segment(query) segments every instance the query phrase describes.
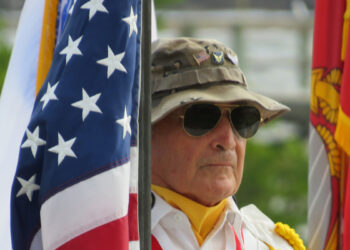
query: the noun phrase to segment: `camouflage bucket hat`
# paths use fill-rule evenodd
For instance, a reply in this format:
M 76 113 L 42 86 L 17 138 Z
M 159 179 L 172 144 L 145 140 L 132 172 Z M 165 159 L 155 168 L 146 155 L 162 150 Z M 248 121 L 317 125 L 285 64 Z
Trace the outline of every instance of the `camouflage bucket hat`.
M 172 111 L 182 106 L 196 102 L 235 103 L 240 103 L 255 106 L 260 112 L 263 124 L 291 109 L 270 98 L 253 92 L 248 89 L 245 77 L 238 66 L 238 58 L 234 51 L 215 40 L 204 40 L 189 38 L 177 38 L 175 39 L 164 39 L 156 41 L 152 45 L 152 55 L 151 59 L 152 67 L 152 123 L 159 121 Z

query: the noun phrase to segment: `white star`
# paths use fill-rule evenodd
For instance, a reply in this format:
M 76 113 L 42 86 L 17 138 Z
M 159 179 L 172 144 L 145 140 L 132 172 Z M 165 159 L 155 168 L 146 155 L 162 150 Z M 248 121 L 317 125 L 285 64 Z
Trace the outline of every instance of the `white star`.
M 130 124 L 131 116 L 129 116 L 128 117 L 126 108 L 125 106 L 124 117 L 122 118 L 117 120 L 116 122 L 123 127 L 123 139 L 124 139 L 127 133 L 128 132 L 131 136 L 131 129 Z
M 77 0 L 74 0 L 74 1 L 70 8 L 68 12 L 70 15 L 72 14 Z
M 60 164 L 66 156 L 77 158 L 75 154 L 72 150 L 71 148 L 76 139 L 76 137 L 71 139 L 68 141 L 64 141 L 64 140 L 60 134 L 59 132 L 58 134 L 58 144 L 55 146 L 47 150 L 51 151 L 49 152 L 57 153 L 58 155 L 58 165 L 60 165 Z
M 83 88 L 82 90 L 82 100 L 76 102 L 71 104 L 72 106 L 83 109 L 82 110 L 82 120 L 84 121 L 85 117 L 86 118 L 90 111 L 95 112 L 102 113 L 98 106 L 97 107 L 96 103 L 99 98 L 101 94 L 102 93 L 99 93 L 93 96 L 89 97 L 89 96 Z
M 41 189 L 40 188 L 40 186 L 36 184 L 35 185 L 36 174 L 35 174 L 27 181 L 19 177 L 17 177 L 17 179 L 20 183 L 22 187 L 21 188 L 16 195 L 16 197 L 18 197 L 24 194 L 26 194 L 30 202 L 31 202 L 33 193 L 33 191 Z
M 38 146 L 45 145 L 46 143 L 45 141 L 40 138 L 39 137 L 39 126 L 37 126 L 32 134 L 27 128 L 26 130 L 27 140 L 22 144 L 21 148 L 31 147 L 31 150 L 34 158 L 35 158 Z
M 97 11 L 108 13 L 108 11 L 103 5 L 103 1 L 105 0 L 91 0 L 80 7 L 83 9 L 89 9 L 89 20 L 91 20 L 94 15 L 95 15 Z
M 131 5 L 130 16 L 122 19 L 122 20 L 128 24 L 129 24 L 129 36 L 130 38 L 132 34 L 134 30 L 136 34 L 138 33 L 137 24 L 137 18 L 138 16 L 134 14 L 132 6 Z
M 127 73 L 127 72 L 125 68 L 121 63 L 121 61 L 123 58 L 125 54 L 125 52 L 115 55 L 114 54 L 111 48 L 108 45 L 108 57 L 105 58 L 97 61 L 98 64 L 104 65 L 108 67 L 107 74 L 107 78 L 108 78 L 112 75 L 115 70 L 118 70 Z
M 70 35 L 69 35 L 68 39 L 68 43 L 67 47 L 64 48 L 60 53 L 61 55 L 65 54 L 66 56 L 66 65 L 70 59 L 74 55 L 82 55 L 82 53 L 79 49 L 78 47 L 81 41 L 83 36 L 81 36 L 74 41 L 72 39 Z
M 58 82 L 53 86 L 51 88 L 50 82 L 48 82 L 47 91 L 42 97 L 40 100 L 40 102 L 44 102 L 43 107 L 42 105 L 42 110 L 43 110 L 50 100 L 58 100 L 58 99 L 55 94 L 56 93 L 54 93 L 57 87 L 58 83 Z

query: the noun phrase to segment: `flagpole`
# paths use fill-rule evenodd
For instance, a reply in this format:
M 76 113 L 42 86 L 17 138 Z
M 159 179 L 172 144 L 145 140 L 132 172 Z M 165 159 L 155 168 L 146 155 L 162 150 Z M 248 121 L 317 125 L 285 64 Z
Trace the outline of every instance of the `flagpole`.
M 151 41 L 151 0 L 142 0 L 142 13 L 141 46 L 141 87 L 139 131 L 139 138 L 140 145 L 139 150 L 139 208 L 138 212 L 139 216 L 140 248 L 142 250 L 151 250 L 151 198 L 150 200 L 151 194 L 151 97 L 150 74 Z

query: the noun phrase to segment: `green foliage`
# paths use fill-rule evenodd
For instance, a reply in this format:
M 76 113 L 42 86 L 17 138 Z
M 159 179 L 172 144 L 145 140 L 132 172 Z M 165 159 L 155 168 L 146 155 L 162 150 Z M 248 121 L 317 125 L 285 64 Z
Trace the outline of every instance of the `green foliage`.
M 7 69 L 10 56 L 11 52 L 10 48 L 6 44 L 4 41 L 4 40 L 3 36 L 0 35 L 0 95 L 1 93 L 1 92 L 3 84 Z M 3 34 L 1 31 L 2 31 L 4 26 L 4 22 L 0 20 L 0 30 L 0 34 Z
M 291 139 L 281 144 L 275 145 L 270 145 L 262 144 L 252 141 L 248 141 L 246 152 L 245 167 L 243 181 L 236 197 L 240 207 L 253 203 L 275 222 L 280 221 L 298 229 L 298 227 L 306 224 L 307 218 L 307 181 L 308 171 L 307 146 L 305 142 L 300 139 Z
M 184 2 L 184 0 L 154 0 L 155 7 L 158 8 L 163 8 L 170 7 L 172 5 Z
M 169 9 L 178 4 L 180 4 L 184 2 L 186 0 L 154 0 L 154 5 L 156 10 L 161 9 Z M 157 19 L 157 27 L 160 31 L 161 30 L 165 28 L 164 22 L 164 19 L 158 16 Z
M 3 84 L 7 69 L 8 63 L 10 56 L 11 52 L 9 48 L 3 44 L 0 43 L 0 94 L 2 89 Z

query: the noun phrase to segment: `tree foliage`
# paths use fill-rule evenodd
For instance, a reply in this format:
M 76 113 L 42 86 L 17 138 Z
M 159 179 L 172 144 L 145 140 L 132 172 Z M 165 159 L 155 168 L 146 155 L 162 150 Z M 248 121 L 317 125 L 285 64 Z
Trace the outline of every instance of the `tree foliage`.
M 295 228 L 299 226 L 306 225 L 307 215 L 307 182 L 308 170 L 307 147 L 306 142 L 298 138 L 288 140 L 280 144 L 270 145 L 263 144 L 248 140 L 246 152 L 245 167 L 243 180 L 240 188 L 236 196 L 239 207 L 253 203 L 274 221 L 280 221 L 288 224 Z
M 7 69 L 11 51 L 9 47 L 4 41 L 3 32 L 1 32 L 4 28 L 4 22 L 0 20 L 0 95 L 1 93 L 1 92 L 3 84 Z

